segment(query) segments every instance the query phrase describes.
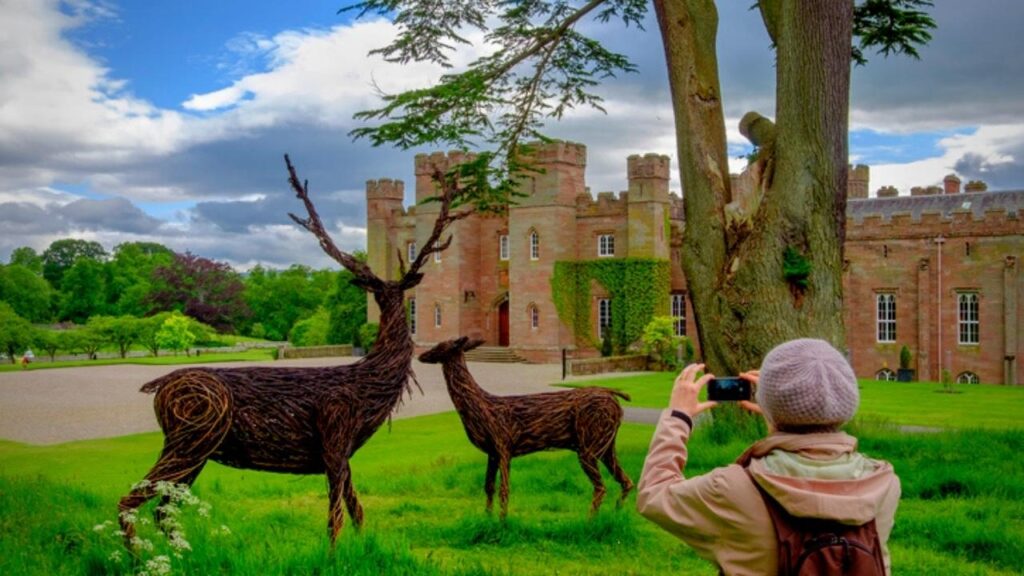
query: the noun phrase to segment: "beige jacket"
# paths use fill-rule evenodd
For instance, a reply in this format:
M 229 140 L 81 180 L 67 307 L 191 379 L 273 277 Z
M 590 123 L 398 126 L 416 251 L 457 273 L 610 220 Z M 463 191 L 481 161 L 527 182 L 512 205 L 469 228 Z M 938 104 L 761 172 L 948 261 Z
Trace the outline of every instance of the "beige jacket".
M 716 564 L 728 575 L 773 575 L 777 573 L 777 549 L 775 532 L 766 507 L 758 491 L 740 465 L 734 464 L 717 468 L 704 475 L 688 478 L 683 475 L 688 456 L 686 443 L 692 430 L 687 423 L 666 410 L 662 415 L 655 432 L 639 483 L 637 505 L 641 514 L 684 541 L 702 557 Z M 874 518 L 883 547 L 887 572 L 891 573 L 886 543 L 890 535 L 900 494 L 899 481 L 890 463 L 869 459 L 856 452 L 856 439 L 844 433 L 814 434 L 795 434 L 775 433 L 751 446 L 739 461 L 749 459 L 751 472 L 760 485 L 794 516 L 832 519 L 854 525 L 862 524 Z

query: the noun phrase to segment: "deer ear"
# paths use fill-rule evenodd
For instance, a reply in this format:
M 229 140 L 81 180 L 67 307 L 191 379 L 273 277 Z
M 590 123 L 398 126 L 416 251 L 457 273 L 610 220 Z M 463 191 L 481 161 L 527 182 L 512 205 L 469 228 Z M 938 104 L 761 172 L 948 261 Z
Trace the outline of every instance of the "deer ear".
M 469 339 L 463 336 L 462 340 L 467 340 L 463 344 L 462 351 L 467 351 L 472 350 L 484 344 L 484 340 L 480 339 Z

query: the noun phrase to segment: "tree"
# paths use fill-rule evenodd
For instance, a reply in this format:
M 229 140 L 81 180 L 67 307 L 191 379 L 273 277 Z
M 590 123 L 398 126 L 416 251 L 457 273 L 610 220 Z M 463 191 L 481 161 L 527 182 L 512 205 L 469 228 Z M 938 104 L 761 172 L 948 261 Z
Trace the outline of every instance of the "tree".
M 656 316 L 645 326 L 642 338 L 645 353 L 655 358 L 663 370 L 675 370 L 679 368 L 677 358 L 677 350 L 684 345 L 685 337 L 675 335 L 675 318 L 668 316 Z
M 154 269 L 170 264 L 174 257 L 174 252 L 161 244 L 150 242 L 126 242 L 115 247 L 113 258 L 106 264 L 105 311 L 110 314 L 121 315 L 143 316 L 149 309 L 148 297 L 151 290 L 151 280 Z
M 293 346 L 316 346 L 328 344 L 329 313 L 325 309 L 321 308 L 312 315 L 298 322 L 293 326 L 289 340 Z
M 165 321 L 171 316 L 171 312 L 164 312 L 140 320 L 140 329 L 138 341 L 155 357 L 157 357 L 162 346 L 160 342 L 157 338 L 157 334 Z
M 243 298 L 244 286 L 237 273 L 226 263 L 218 262 L 186 252 L 185 254 L 176 254 L 169 264 L 157 267 L 153 273 L 153 289 L 148 298 L 153 311 L 179 311 L 222 332 L 230 332 L 251 313 Z
M 61 348 L 61 340 L 59 337 L 59 333 L 53 330 L 45 329 L 40 329 L 35 331 L 33 342 L 33 346 L 39 350 L 46 353 L 51 362 L 55 361 L 56 352 Z
M 7 302 L 21 316 L 32 322 L 46 322 L 52 320 L 52 306 L 54 291 L 44 279 L 29 268 L 21 264 L 11 264 L 6 266 L 0 265 L 0 300 Z
M 329 319 L 326 340 L 328 344 L 354 343 L 360 326 L 367 321 L 367 300 L 364 291 L 351 283 L 354 278 L 352 273 L 343 269 L 337 276 L 335 289 L 331 292 L 324 304 L 329 314 Z
M 38 254 L 35 249 L 25 246 L 16 248 L 12 252 L 8 264 L 15 265 L 22 265 L 38 275 L 42 275 L 43 263 L 42 259 Z
M 759 364 L 764 354 L 777 343 L 800 336 L 818 336 L 843 349 L 841 265 L 848 155 L 848 110 L 851 60 L 863 64 L 866 50 L 917 57 L 916 47 L 928 41 L 935 22 L 922 9 L 932 5 L 930 0 L 891 0 L 755 1 L 776 52 L 776 122 L 752 112 L 744 117 L 740 130 L 759 149 L 746 175 L 749 186 L 734 189 L 730 181 L 716 49 L 718 23 L 716 3 L 711 0 L 653 0 L 673 102 L 686 223 L 683 260 L 705 361 L 715 373 L 734 373 Z M 400 30 L 396 41 L 376 51 L 392 62 L 429 61 L 448 66 L 452 47 L 466 43 L 465 28 L 485 29 L 487 42 L 498 47 L 460 72 L 447 73 L 436 86 L 385 96 L 383 106 L 356 115 L 379 124 L 354 130 L 355 136 L 407 148 L 438 144 L 467 149 L 475 139 L 493 144 L 459 171 L 466 182 L 467 200 L 484 210 L 505 204 L 516 190 L 515 176 L 529 167 L 531 148 L 521 141 L 539 137 L 543 121 L 578 106 L 600 106 L 601 98 L 591 91 L 601 78 L 635 69 L 626 56 L 612 52 L 576 28 L 586 17 L 640 26 L 648 8 L 644 0 L 493 2 L 478 0 L 439 3 L 433 0 L 367 0 L 351 8 L 392 17 Z
M 35 330 L 29 322 L 17 314 L 11 306 L 4 302 L 0 302 L 0 350 L 8 356 L 10 363 L 15 364 L 18 356 L 32 343 Z
M 89 319 L 87 326 L 94 331 L 106 342 L 117 346 L 121 358 L 125 358 L 128 350 L 140 338 L 142 331 L 142 325 L 140 320 L 131 316 L 114 317 L 110 316 L 94 316 Z
M 68 320 L 78 323 L 85 323 L 90 316 L 103 312 L 105 307 L 104 297 L 105 289 L 105 277 L 103 264 L 99 261 L 87 258 L 81 258 L 74 263 L 63 276 L 61 284 L 60 304 L 58 316 L 61 320 Z
M 161 347 L 173 350 L 176 356 L 178 351 L 183 350 L 187 350 L 195 341 L 196 337 L 190 329 L 190 323 L 188 318 L 178 313 L 172 313 L 163 323 L 155 336 Z
M 297 321 L 313 314 L 324 301 L 334 281 L 335 273 L 329 270 L 315 271 L 305 266 L 294 265 L 286 270 L 281 271 L 264 269 L 258 266 L 251 270 L 245 280 L 245 300 L 252 313 L 251 320 L 263 325 L 264 337 L 274 340 L 284 340 L 289 338 L 290 332 Z M 364 302 L 366 293 L 362 293 Z
M 95 360 L 98 351 L 106 342 L 105 337 L 91 326 L 62 331 L 58 335 L 59 348 L 67 351 L 72 354 L 85 354 L 89 360 Z
M 60 289 L 65 272 L 71 268 L 78 260 L 83 258 L 102 262 L 107 256 L 105 249 L 97 242 L 69 238 L 55 241 L 42 253 L 43 275 L 55 289 Z

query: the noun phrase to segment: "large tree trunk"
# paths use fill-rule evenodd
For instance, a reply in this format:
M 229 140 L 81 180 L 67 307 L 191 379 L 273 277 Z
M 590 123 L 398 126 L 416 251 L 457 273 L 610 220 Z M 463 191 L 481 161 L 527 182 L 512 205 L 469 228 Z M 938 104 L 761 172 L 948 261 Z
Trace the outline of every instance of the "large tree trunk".
M 712 373 L 731 374 L 758 366 L 766 352 L 781 342 L 804 336 L 824 338 L 841 350 L 846 349 L 842 319 L 842 257 L 848 153 L 847 148 L 848 110 L 853 0 L 761 0 L 761 11 L 777 52 L 777 126 L 753 113 L 744 118 L 742 129 L 761 149 L 748 175 L 752 186 L 749 195 L 731 190 L 715 50 L 717 11 L 712 0 L 655 0 L 655 7 L 662 35 L 674 105 L 686 224 L 682 262 L 695 312 L 703 356 Z M 811 266 L 803 287 L 797 278 L 787 280 L 783 264 L 787 250 Z

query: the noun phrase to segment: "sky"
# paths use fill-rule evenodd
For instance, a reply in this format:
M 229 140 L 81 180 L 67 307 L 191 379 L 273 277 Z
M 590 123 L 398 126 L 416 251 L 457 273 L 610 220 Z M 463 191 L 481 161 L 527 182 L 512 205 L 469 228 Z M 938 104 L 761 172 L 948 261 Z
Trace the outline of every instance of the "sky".
M 366 248 L 364 182 L 385 176 L 406 181 L 407 203 L 412 201 L 413 155 L 430 149 L 375 148 L 348 135 L 359 123 L 352 114 L 380 104 L 378 89 L 391 92 L 429 85 L 442 71 L 432 64 L 397 65 L 368 54 L 394 37 L 395 26 L 378 16 L 355 20 L 353 12 L 337 13 L 347 0 L 236 0 L 157 2 L 150 0 L 0 0 L 0 263 L 19 245 L 42 251 L 55 239 L 73 237 L 99 241 L 108 250 L 124 241 L 153 241 L 247 269 L 255 265 L 334 267 L 308 233 L 291 224 L 286 213 L 302 209 L 287 187 L 282 155 L 289 152 L 340 248 Z M 851 95 L 850 162 L 871 165 L 871 191 L 890 184 L 907 194 L 912 186 L 938 185 L 948 173 L 988 182 L 990 190 L 1024 189 L 1024 60 L 1020 58 L 1024 3 L 1018 0 L 937 1 L 932 13 L 938 25 L 932 42 L 921 49 L 921 59 L 873 57 L 866 67 L 854 67 Z M 673 158 L 673 190 L 679 191 L 673 120 L 662 50 L 651 13 L 643 30 L 584 21 L 582 29 L 631 58 L 640 71 L 605 82 L 599 89 L 608 114 L 583 109 L 545 127 L 548 135 L 588 145 L 587 182 L 593 193 L 626 189 L 626 156 L 653 152 Z M 730 154 L 738 171 L 749 147 L 738 131 L 739 118 L 750 109 L 774 116 L 774 72 L 770 43 L 750 0 L 720 0 L 719 61 Z M 478 46 L 459 51 L 453 61 L 458 69 L 485 48 Z

